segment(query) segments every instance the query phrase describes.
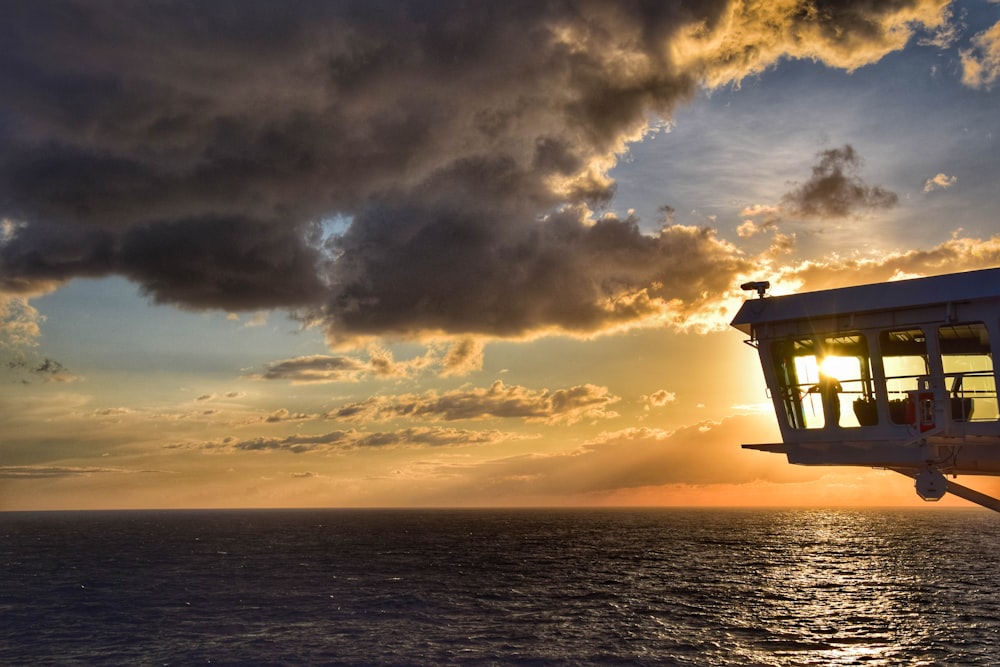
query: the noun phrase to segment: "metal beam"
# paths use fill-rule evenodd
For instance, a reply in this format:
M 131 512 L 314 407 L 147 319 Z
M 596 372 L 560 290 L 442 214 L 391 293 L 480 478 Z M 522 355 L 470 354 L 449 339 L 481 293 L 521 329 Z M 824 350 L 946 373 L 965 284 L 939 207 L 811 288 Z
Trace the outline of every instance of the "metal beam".
M 769 443 L 765 444 L 743 444 L 741 449 L 755 450 L 767 452 L 787 454 L 787 448 L 785 443 Z

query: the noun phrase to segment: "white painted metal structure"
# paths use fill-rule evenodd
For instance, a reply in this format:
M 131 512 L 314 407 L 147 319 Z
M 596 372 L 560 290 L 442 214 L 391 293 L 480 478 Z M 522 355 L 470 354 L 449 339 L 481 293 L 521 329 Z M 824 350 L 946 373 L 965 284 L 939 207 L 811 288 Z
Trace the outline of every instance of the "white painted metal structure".
M 767 282 L 747 283 L 743 288 L 757 291 L 759 297 L 745 302 L 731 324 L 749 336 L 746 342 L 757 349 L 782 436 L 783 443 L 742 445 L 746 448 L 785 454 L 790 463 L 806 465 L 850 465 L 891 469 L 916 479 L 917 493 L 926 500 L 938 500 L 947 491 L 1000 512 L 1000 501 L 946 479 L 960 474 L 1000 476 L 1000 412 L 997 394 L 998 378 L 991 351 L 1000 348 L 1000 268 L 775 297 L 766 296 Z

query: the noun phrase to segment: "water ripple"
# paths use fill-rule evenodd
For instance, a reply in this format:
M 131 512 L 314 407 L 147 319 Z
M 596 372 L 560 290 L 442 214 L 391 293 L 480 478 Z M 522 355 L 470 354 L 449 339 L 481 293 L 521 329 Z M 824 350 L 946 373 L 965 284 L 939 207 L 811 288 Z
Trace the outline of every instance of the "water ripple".
M 1000 622 L 995 556 L 1000 520 L 984 511 L 937 510 L 927 511 L 530 510 L 526 511 L 307 511 L 0 514 L 0 663 L 45 665 L 155 663 L 387 665 L 867 665 L 994 665 Z

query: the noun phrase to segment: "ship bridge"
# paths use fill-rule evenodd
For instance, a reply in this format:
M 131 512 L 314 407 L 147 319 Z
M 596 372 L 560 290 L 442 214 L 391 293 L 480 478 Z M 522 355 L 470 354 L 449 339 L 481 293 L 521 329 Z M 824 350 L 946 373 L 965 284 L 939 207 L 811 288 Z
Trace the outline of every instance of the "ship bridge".
M 767 282 L 746 283 L 743 287 L 759 294 L 746 302 L 731 322 L 757 351 L 782 436 L 782 443 L 748 444 L 745 448 L 785 454 L 790 463 L 808 465 L 852 465 L 892 469 L 916 479 L 917 492 L 927 500 L 937 500 L 947 491 L 1000 511 L 1000 502 L 946 479 L 946 475 L 1000 475 L 1000 412 L 992 351 L 1000 348 L 1000 268 L 774 297 L 767 295 Z

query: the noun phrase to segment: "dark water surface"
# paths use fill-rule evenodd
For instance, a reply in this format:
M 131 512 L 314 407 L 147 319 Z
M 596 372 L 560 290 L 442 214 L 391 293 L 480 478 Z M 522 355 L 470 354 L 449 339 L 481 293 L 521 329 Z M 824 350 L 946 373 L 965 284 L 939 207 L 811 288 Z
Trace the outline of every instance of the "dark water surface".
M 142 512 L 0 513 L 0 664 L 433 665 L 1000 665 L 1000 516 L 981 510 L 933 509 L 913 511 L 629 510 L 350 510 Z

